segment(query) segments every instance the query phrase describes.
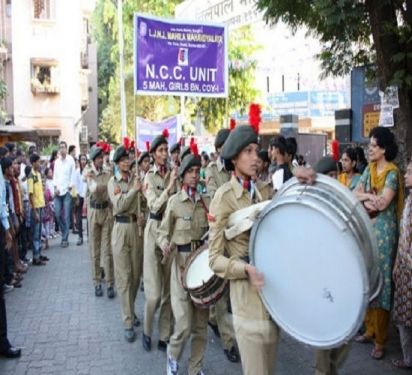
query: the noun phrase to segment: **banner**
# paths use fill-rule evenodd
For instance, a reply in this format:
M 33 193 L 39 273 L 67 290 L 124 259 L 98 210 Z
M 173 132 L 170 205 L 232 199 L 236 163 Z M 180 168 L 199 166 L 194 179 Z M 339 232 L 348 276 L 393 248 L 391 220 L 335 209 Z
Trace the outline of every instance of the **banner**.
M 177 142 L 181 137 L 180 120 L 180 116 L 174 116 L 158 122 L 152 122 L 147 120 L 140 117 L 136 117 L 136 142 L 137 148 L 141 151 L 146 151 L 146 141 L 149 141 L 151 145 L 154 138 L 162 133 L 163 129 L 167 128 L 169 132 L 168 142 L 170 146 Z
M 164 20 L 157 18 L 135 14 L 134 23 L 134 55 L 135 71 L 134 84 L 136 94 L 147 95 L 165 95 L 215 97 L 228 97 L 228 68 L 227 45 L 228 41 L 226 26 L 209 23 L 198 23 L 187 21 Z

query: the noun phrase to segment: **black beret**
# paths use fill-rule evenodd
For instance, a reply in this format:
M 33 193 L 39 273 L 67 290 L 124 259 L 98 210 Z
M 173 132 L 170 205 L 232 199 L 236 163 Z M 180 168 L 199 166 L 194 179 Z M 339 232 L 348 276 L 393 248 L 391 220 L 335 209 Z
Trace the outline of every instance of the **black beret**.
M 170 148 L 170 152 L 171 154 L 177 151 L 180 152 L 180 144 L 178 143 L 173 144 Z
M 258 154 L 258 156 L 263 162 L 267 162 L 269 163 L 270 161 L 268 153 L 268 150 L 264 149 L 261 149 Z
M 181 160 L 183 160 L 185 156 L 191 153 L 191 151 L 190 146 L 185 146 L 182 151 L 180 156 L 181 158 Z
M 153 140 L 150 146 L 150 153 L 151 153 L 155 152 L 158 147 L 162 144 L 168 144 L 167 138 L 164 137 L 164 135 L 157 135 Z
M 89 156 L 89 157 L 92 161 L 99 156 L 103 155 L 103 150 L 102 148 L 97 146 L 93 146 L 90 151 Z
M 215 140 L 215 148 L 217 149 L 221 147 L 222 147 L 229 135 L 230 131 L 230 130 L 226 128 L 224 129 L 220 129 L 217 134 Z
M 179 168 L 179 175 L 182 179 L 187 170 L 192 167 L 195 166 L 201 167 L 201 159 L 199 155 L 189 154 L 183 158 L 183 159 L 181 164 Z
M 149 152 L 145 151 L 143 152 L 139 155 L 139 156 L 137 160 L 138 164 L 140 165 L 144 158 L 149 157 L 150 157 L 150 156 Z
M 316 164 L 314 168 L 317 173 L 326 174 L 333 171 L 338 171 L 338 169 L 337 162 L 330 156 L 325 156 L 320 159 Z
M 221 156 L 228 163 L 225 163 L 226 169 L 231 170 L 233 169 L 233 165 L 229 162 L 233 159 L 248 145 L 253 143 L 258 144 L 259 142 L 258 136 L 251 126 L 247 125 L 236 126 L 238 127 L 231 131 L 227 139 L 224 144 L 223 149 Z
M 125 156 L 129 157 L 128 156 L 129 154 L 128 150 L 125 149 L 124 146 L 120 145 L 115 151 L 113 157 L 113 161 L 116 163 L 118 163 L 121 158 Z

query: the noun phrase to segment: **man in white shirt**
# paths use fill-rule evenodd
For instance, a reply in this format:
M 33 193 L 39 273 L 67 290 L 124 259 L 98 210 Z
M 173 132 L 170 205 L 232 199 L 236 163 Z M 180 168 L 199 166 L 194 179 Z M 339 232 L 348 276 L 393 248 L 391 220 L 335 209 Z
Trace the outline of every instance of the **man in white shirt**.
M 59 144 L 59 157 L 55 162 L 54 168 L 53 183 L 55 191 L 55 196 L 54 200 L 55 212 L 59 227 L 62 232 L 62 238 L 61 247 L 68 247 L 69 243 L 68 242 L 69 229 L 72 201 L 71 192 L 73 185 L 73 181 L 75 168 L 75 164 L 73 158 L 67 155 L 67 143 L 62 140 Z

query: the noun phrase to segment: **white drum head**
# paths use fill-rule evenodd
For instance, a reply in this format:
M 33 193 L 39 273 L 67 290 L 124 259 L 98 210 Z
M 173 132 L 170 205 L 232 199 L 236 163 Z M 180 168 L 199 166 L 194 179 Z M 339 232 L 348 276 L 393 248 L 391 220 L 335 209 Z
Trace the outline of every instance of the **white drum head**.
M 195 289 L 199 287 L 203 286 L 203 284 L 210 280 L 210 279 L 214 274 L 209 265 L 209 251 L 210 250 L 206 249 L 199 254 L 199 255 L 194 258 L 187 271 L 186 276 L 186 287 L 189 289 Z
M 264 273 L 265 283 L 261 295 L 269 313 L 281 328 L 301 342 L 323 349 L 335 347 L 350 339 L 357 330 L 366 309 L 368 288 L 368 278 L 363 260 L 356 240 L 346 226 L 343 220 L 323 210 L 322 205 L 310 198 L 298 202 L 285 196 L 266 209 L 259 221 L 254 226 L 252 235 L 253 243 L 252 261 L 260 272 Z

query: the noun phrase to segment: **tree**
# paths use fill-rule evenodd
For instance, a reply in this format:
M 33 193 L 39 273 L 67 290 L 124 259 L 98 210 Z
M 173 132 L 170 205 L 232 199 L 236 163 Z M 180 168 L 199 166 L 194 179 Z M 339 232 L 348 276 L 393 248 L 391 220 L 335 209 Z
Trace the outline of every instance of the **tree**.
M 98 0 L 93 17 L 93 34 L 98 46 L 98 69 L 99 99 L 100 105 L 99 136 L 113 142 L 120 142 L 120 111 L 118 39 L 118 27 L 116 1 L 110 0 Z M 127 127 L 129 136 L 134 136 L 134 116 L 139 116 L 154 120 L 159 120 L 176 112 L 170 111 L 169 98 L 165 97 L 145 96 L 140 96 L 136 99 L 134 95 L 133 78 L 133 21 L 134 13 L 139 12 L 148 13 L 160 16 L 171 16 L 174 12 L 175 5 L 181 1 L 177 0 L 148 0 L 144 2 L 137 0 L 123 0 L 124 55 Z M 173 108 L 179 108 L 177 103 Z
M 344 0 L 258 0 L 257 4 L 259 9 L 264 11 L 266 22 L 273 23 L 281 20 L 294 29 L 304 26 L 309 32 L 320 40 L 323 49 L 318 56 L 321 62 L 324 74 L 335 76 L 347 74 L 354 66 L 365 65 L 376 68 L 374 72 L 382 91 L 392 84 L 398 86 L 400 108 L 395 111 L 395 126 L 394 131 L 397 136 L 400 152 L 399 158 L 401 167 L 405 166 L 408 150 L 412 145 L 412 0 L 403 1 L 399 0 L 366 0 L 362 1 Z
M 252 56 L 259 48 L 253 38 L 250 27 L 244 27 L 230 33 L 228 50 L 229 64 L 229 87 L 228 110 L 229 114 L 235 111 L 244 114 L 252 101 L 256 99 L 257 91 L 254 84 L 257 61 Z M 219 99 L 213 98 L 211 99 L 204 99 L 200 100 L 195 111 L 199 111 L 204 120 L 205 128 L 213 133 L 218 129 L 225 125 L 226 117 L 226 99 Z

